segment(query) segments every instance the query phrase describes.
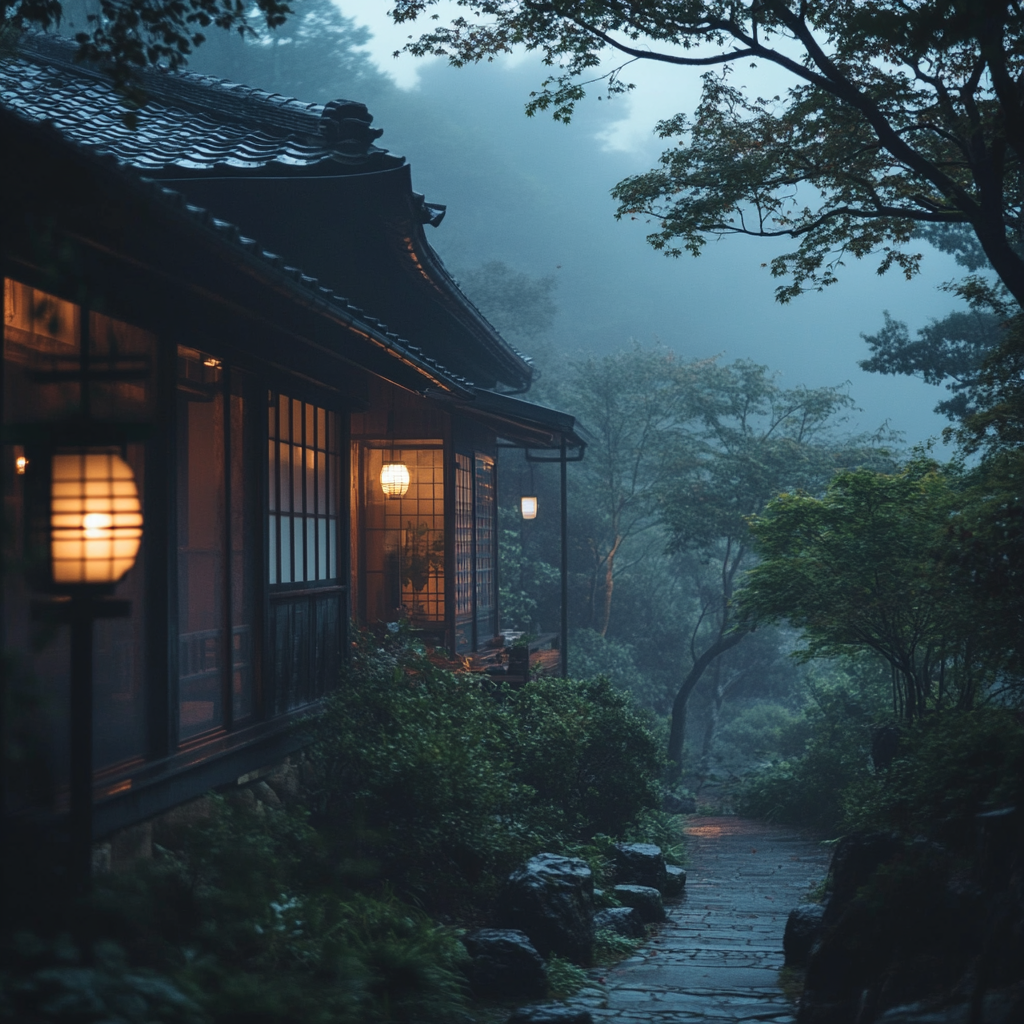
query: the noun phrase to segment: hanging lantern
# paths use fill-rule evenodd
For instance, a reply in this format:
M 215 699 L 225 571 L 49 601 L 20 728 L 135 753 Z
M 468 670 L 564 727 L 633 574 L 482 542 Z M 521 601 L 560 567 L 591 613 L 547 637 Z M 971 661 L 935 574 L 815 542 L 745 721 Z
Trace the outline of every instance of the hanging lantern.
M 521 496 L 521 515 L 524 520 L 531 520 L 537 518 L 538 506 L 538 500 L 536 496 Z
M 401 462 L 392 462 L 383 464 L 380 476 L 381 487 L 388 498 L 400 498 L 406 494 L 410 485 L 410 474 L 406 465 Z
M 52 459 L 50 514 L 50 547 L 52 580 L 59 584 L 112 584 L 120 580 L 134 565 L 141 542 L 143 519 L 135 478 L 131 468 L 120 455 L 107 451 L 85 451 L 55 454 Z

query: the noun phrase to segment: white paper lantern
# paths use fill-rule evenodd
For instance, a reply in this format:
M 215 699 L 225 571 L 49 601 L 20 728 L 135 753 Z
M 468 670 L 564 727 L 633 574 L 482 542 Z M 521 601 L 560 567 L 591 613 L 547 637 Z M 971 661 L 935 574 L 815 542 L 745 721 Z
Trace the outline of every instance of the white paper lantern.
M 384 463 L 380 476 L 380 483 L 385 494 L 390 498 L 399 498 L 406 494 L 410 485 L 410 474 L 406 465 L 400 462 Z

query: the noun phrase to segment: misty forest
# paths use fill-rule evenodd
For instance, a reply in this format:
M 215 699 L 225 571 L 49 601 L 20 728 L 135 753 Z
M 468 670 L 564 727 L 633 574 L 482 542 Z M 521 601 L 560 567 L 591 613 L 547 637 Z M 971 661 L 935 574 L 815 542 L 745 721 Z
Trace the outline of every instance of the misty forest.
M 374 579 L 370 535 L 397 504 L 359 505 L 357 473 L 422 472 L 439 427 L 413 433 L 412 400 L 474 416 L 455 338 L 414 386 L 366 357 L 373 383 L 341 429 L 341 456 L 307 424 L 305 458 L 341 459 L 342 512 L 303 513 L 354 538 L 346 569 L 287 570 L 232 445 L 249 444 L 252 366 L 177 335 L 178 390 L 148 430 L 113 442 L 134 467 L 145 444 L 164 452 L 144 480 L 144 512 L 163 500 L 156 473 L 199 488 L 168 452 L 197 450 L 181 419 L 222 408 L 225 566 L 252 542 L 272 560 L 263 651 L 299 645 L 300 613 L 273 618 L 275 605 L 330 577 L 347 602 L 341 656 L 293 670 L 330 675 L 299 698 L 239 697 L 249 625 L 237 616 L 251 582 L 222 582 L 228 645 L 221 732 L 183 726 L 207 704 L 177 696 L 169 728 L 146 701 L 147 752 L 131 752 L 138 801 L 118 819 L 102 802 L 130 772 L 93 759 L 85 877 L 76 876 L 74 726 L 40 741 L 45 677 L 70 618 L 4 618 L 2 712 L 4 805 L 0 1021 L 186 1024 L 528 1024 L 769 1019 L 807 1024 L 1010 1024 L 1024 1018 L 1024 13 L 1004 0 L 660 1 L 363 0 L 1 0 L 0 65 L 24 59 L 39 32 L 63 36 L 119 106 L 116 132 L 147 139 L 150 104 L 172 102 L 151 83 L 194 73 L 314 104 L 366 104 L 379 147 L 407 159 L 426 237 L 472 330 L 495 332 L 528 374 L 517 388 L 471 380 L 495 443 L 462 478 L 476 500 L 493 488 L 493 525 L 478 505 L 446 519 L 435 480 L 435 522 L 402 497 L 399 546 Z M 14 410 L 23 349 L 15 286 L 95 308 L 64 282 L 91 274 L 71 251 L 85 232 L 64 212 L 29 218 L 4 241 L 6 404 Z M 5 467 L 4 604 L 25 605 L 32 497 Z M 170 539 L 174 565 L 158 611 L 184 638 L 186 556 L 199 542 Z M 22 475 L 50 434 L 4 412 L 4 459 Z M 39 101 L 30 109 L 0 75 L 0 108 L 89 148 Z M 274 487 L 276 437 L 298 446 L 272 412 L 269 477 L 264 434 L 251 447 L 278 522 L 288 498 Z M 251 235 L 239 214 L 218 212 L 215 172 L 205 193 L 166 173 L 163 184 Z M 190 751 L 215 766 L 146 803 L 159 772 L 185 772 Z M 561 440 L 509 442 L 526 402 Z M 145 650 L 198 662 L 183 638 L 160 648 L 149 610 Z M 316 371 L 296 362 L 304 410 L 319 408 Z M 684 973 L 686 957 L 717 965 L 715 990 Z M 154 549 L 145 547 L 147 583 L 131 600 L 158 601 Z M 207 673 L 226 642 L 199 624 Z M 199 506 L 170 497 L 169 537 Z M 311 198 L 299 234 L 332 231 Z M 100 688 L 107 649 L 97 611 L 94 667 Z M 249 756 L 229 739 L 251 713 L 253 729 Z M 176 443 L 152 442 L 175 401 Z M 472 610 L 460 621 L 456 588 L 464 570 Z M 46 767 L 72 734 L 71 769 Z M 429 601 L 455 601 L 444 634 Z M 738 968 L 752 926 L 766 945 Z M 103 699 L 95 704 L 85 706 L 101 749 Z M 5 198 L 0 222 L 20 225 L 20 202 Z M 95 145 L 109 165 L 131 163 L 115 145 Z M 232 287 L 227 271 L 203 279 L 207 293 Z M 114 367 L 116 344 L 80 364 Z M 459 569 L 460 528 L 478 545 Z M 366 242 L 370 295 L 379 251 Z M 263 741 L 280 710 L 280 741 Z M 726 889 L 739 911 L 716 908 Z

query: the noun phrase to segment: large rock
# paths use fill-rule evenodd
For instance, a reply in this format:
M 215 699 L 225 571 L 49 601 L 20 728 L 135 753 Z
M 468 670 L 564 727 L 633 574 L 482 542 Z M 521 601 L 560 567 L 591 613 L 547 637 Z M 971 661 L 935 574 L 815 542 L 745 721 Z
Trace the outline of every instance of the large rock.
M 616 885 L 613 890 L 614 895 L 624 906 L 636 908 L 645 923 L 653 923 L 665 920 L 666 916 L 661 894 L 658 890 L 652 887 L 633 885 Z
M 663 894 L 667 897 L 676 897 L 682 895 L 685 888 L 687 875 L 685 870 L 681 867 L 674 865 L 666 865 L 666 887 Z
M 621 884 L 630 884 L 654 888 L 663 894 L 666 886 L 666 864 L 661 848 L 653 844 L 639 843 L 619 843 L 614 845 L 613 852 L 616 880 Z
M 832 858 L 829 871 L 830 898 L 825 914 L 825 922 L 830 925 L 839 918 L 861 887 L 865 885 L 880 866 L 889 861 L 896 855 L 900 845 L 896 836 L 891 833 L 878 832 L 874 833 L 856 833 L 843 837 L 837 845 Z
M 534 857 L 510 876 L 498 901 L 497 918 L 500 926 L 519 930 L 525 933 L 541 955 L 547 958 L 553 953 L 579 964 L 588 965 L 592 960 L 594 936 L 593 875 L 584 860 L 543 853 Z
M 593 1017 L 589 1010 L 581 1007 L 568 1006 L 560 1003 L 553 1003 L 539 1006 L 525 1007 L 516 1010 L 508 1019 L 507 1024 L 593 1024 Z
M 786 966 L 805 966 L 815 945 L 819 940 L 823 931 L 824 906 L 816 904 L 805 904 L 791 911 L 787 920 L 783 938 L 783 945 Z
M 471 959 L 466 972 L 473 994 L 479 997 L 518 998 L 542 998 L 547 992 L 547 979 L 544 961 L 523 931 L 513 930 L 482 929 L 464 936 L 462 940 Z
M 636 908 L 627 906 L 604 909 L 595 915 L 594 922 L 595 930 L 607 930 L 630 939 L 642 939 L 646 937 L 646 930 L 643 918 Z

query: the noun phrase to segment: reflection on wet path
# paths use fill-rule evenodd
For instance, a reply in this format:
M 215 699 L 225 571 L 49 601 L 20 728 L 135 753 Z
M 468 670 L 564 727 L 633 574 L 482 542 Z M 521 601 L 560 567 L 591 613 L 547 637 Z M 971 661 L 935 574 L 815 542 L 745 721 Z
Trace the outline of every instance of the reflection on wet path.
M 692 817 L 687 826 L 689 858 L 686 897 L 669 907 L 669 919 L 655 938 L 630 959 L 592 974 L 602 991 L 588 990 L 586 1001 L 596 1022 L 615 1021 L 624 1024 L 688 1024 L 699 1021 L 709 1024 L 762 1021 L 784 1024 L 793 1020 L 792 1007 L 780 989 L 778 971 L 783 966 L 782 938 L 788 912 L 799 903 L 811 884 L 823 878 L 828 866 L 828 849 L 793 831 L 743 819 Z

